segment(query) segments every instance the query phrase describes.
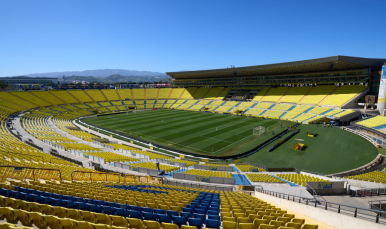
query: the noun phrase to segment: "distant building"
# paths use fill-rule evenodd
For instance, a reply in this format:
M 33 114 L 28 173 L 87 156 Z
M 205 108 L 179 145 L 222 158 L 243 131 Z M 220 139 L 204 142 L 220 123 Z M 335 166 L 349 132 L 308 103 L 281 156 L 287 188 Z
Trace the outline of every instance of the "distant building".
M 22 84 L 47 84 L 49 83 L 58 84 L 58 79 L 56 78 L 35 77 L 0 77 L 0 81 L 2 81 L 9 84 L 9 85 Z

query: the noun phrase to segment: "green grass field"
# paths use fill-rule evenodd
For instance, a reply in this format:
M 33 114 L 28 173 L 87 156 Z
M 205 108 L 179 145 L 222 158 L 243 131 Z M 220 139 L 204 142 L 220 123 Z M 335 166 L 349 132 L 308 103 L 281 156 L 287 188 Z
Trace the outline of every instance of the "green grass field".
M 280 132 L 289 126 L 291 122 L 279 120 L 270 120 L 258 118 L 248 118 L 243 116 L 225 115 L 201 112 L 173 110 L 163 110 L 159 109 L 157 110 L 136 112 L 90 118 L 83 120 L 87 123 L 94 125 L 120 133 L 135 137 L 151 142 L 172 148 L 194 153 L 216 155 L 232 155 L 242 153 L 255 147 L 273 136 L 272 133 L 259 136 L 253 135 L 253 128 L 260 126 L 269 127 L 268 131 Z
M 248 150 L 271 138 L 273 134 L 263 135 L 259 137 L 252 135 L 252 129 L 258 126 L 270 126 L 276 134 L 290 126 L 290 122 L 275 120 L 264 120 L 260 118 L 248 118 L 240 116 L 226 115 L 190 111 L 164 110 L 158 110 L 124 114 L 120 114 L 90 118 L 83 120 L 87 123 L 121 133 L 129 135 L 172 148 L 196 153 L 221 156 L 238 154 Z M 344 130 L 313 125 L 299 125 L 300 133 L 296 135 L 272 152 L 267 152 L 268 148 L 280 140 L 274 142 L 252 155 L 241 159 L 241 162 L 249 162 L 262 164 L 268 167 L 295 167 L 299 169 L 328 174 L 350 170 L 366 164 L 374 159 L 379 152 L 370 142 L 359 136 Z M 306 147 L 303 151 L 297 151 L 292 148 L 298 142 L 305 143 Z M 306 132 L 318 133 L 316 138 L 307 137 Z M 303 142 L 296 139 L 303 139 Z
M 327 174 L 332 174 L 357 168 L 370 162 L 376 157 L 378 153 L 377 148 L 364 138 L 344 130 L 337 128 L 326 128 L 322 125 L 318 126 L 314 125 L 299 125 L 300 132 L 275 150 L 271 152 L 266 152 L 269 147 L 276 143 L 272 143 L 260 151 L 248 157 L 240 159 L 243 162 L 254 162 L 266 165 L 268 167 L 295 167 L 300 170 L 307 170 Z M 293 150 L 293 146 L 298 142 L 304 143 L 307 147 L 302 151 Z M 317 137 L 313 138 L 307 136 L 306 132 L 318 133 Z M 305 141 L 300 141 L 295 139 L 302 139 Z

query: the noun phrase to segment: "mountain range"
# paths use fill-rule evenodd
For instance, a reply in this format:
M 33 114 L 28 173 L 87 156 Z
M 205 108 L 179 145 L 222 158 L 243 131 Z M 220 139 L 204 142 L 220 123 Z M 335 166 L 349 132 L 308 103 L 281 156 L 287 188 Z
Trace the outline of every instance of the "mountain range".
M 75 80 L 79 81 L 96 82 L 106 83 L 129 82 L 153 82 L 166 81 L 170 78 L 167 74 L 158 72 L 144 71 L 129 70 L 119 69 L 101 69 L 97 70 L 73 71 L 56 72 L 42 73 L 24 74 L 23 76 L 32 77 L 38 77 L 57 78 L 61 81 L 64 75 L 66 82 L 71 82 Z M 21 77 L 19 76 L 12 76 L 15 77 Z

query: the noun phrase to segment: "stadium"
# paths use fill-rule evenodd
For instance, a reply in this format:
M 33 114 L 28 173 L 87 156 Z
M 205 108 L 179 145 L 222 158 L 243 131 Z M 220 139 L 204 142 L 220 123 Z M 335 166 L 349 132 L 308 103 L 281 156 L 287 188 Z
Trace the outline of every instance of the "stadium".
M 386 59 L 376 59 L 341 56 L 245 67 L 194 71 L 166 72 L 172 79 L 171 87 L 142 87 L 129 89 L 73 90 L 0 91 L 1 132 L 0 137 L 1 170 L 0 211 L 4 228 L 23 227 L 62 229 L 120 229 L 124 228 L 171 229 L 200 229 L 204 228 L 243 229 L 384 228 L 386 223 L 386 203 L 381 196 L 386 194 L 386 164 L 384 160 L 386 141 L 385 95 Z

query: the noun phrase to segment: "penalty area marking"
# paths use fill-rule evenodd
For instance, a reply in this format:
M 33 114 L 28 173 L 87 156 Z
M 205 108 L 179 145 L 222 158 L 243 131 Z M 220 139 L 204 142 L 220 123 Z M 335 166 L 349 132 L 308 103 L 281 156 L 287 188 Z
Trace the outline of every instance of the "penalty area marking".
M 172 123 L 170 122 L 175 123 L 186 123 L 191 122 L 191 119 L 187 120 L 189 121 L 176 121 L 166 122 L 163 120 L 160 121 L 163 123 Z

